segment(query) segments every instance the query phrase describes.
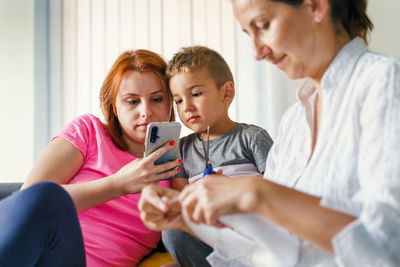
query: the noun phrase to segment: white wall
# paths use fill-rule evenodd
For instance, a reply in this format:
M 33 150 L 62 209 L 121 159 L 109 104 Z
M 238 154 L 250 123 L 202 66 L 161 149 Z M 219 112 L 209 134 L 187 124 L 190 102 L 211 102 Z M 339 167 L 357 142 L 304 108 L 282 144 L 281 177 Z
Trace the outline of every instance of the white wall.
M 148 49 L 161 54 L 168 61 L 181 46 L 202 45 L 210 47 L 221 53 L 230 66 L 237 82 L 235 102 L 230 109 L 230 114 L 234 120 L 239 120 L 238 111 L 245 102 L 241 100 L 242 94 L 238 92 L 243 88 L 244 93 L 255 95 L 258 87 L 247 88 L 246 83 L 239 83 L 237 77 L 237 72 L 251 80 L 252 73 L 248 73 L 248 68 L 239 62 L 239 57 L 249 58 L 255 64 L 251 57 L 252 52 L 244 54 L 244 49 L 238 49 L 236 36 L 243 36 L 234 17 L 230 1 L 222 0 L 118 0 L 111 1 L 103 0 L 92 1 L 88 0 L 72 1 L 68 0 L 57 0 L 63 4 L 49 8 L 54 11 L 54 16 L 50 16 L 50 21 L 57 21 L 62 18 L 59 29 L 61 37 L 60 45 L 61 49 L 54 49 L 55 56 L 61 54 L 60 59 L 54 66 L 50 66 L 50 79 L 55 81 L 54 74 L 63 77 L 59 92 L 62 97 L 61 105 L 55 106 L 50 112 L 61 114 L 51 126 L 51 135 L 57 133 L 63 126 L 76 117 L 85 113 L 91 113 L 102 118 L 98 95 L 105 77 L 114 62 L 121 53 L 130 49 Z M 186 135 L 192 131 L 183 126 L 181 135 Z M 58 63 L 61 75 L 54 71 Z M 61 17 L 55 10 L 61 10 Z M 252 114 L 247 115 L 252 118 Z M 261 68 L 257 69 L 262 72 Z
M 33 158 L 33 113 L 34 103 L 33 99 L 34 83 L 34 71 L 33 67 L 34 49 L 34 0 L 0 0 L 0 97 L 1 101 L 0 108 L 1 120 L 0 125 L 0 182 L 13 181 L 19 181 L 24 179 L 32 166 Z
M 369 0 L 368 13 L 375 27 L 371 35 L 371 39 L 370 46 L 371 50 L 385 54 L 392 55 L 400 58 L 400 14 L 399 16 L 400 8 L 400 0 Z

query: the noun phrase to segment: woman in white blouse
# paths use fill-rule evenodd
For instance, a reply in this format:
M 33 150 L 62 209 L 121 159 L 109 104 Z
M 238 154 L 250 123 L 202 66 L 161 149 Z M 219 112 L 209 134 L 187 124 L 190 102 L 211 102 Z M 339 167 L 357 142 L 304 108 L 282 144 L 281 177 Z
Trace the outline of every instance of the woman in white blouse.
M 256 59 L 270 62 L 282 70 L 292 79 L 308 78 L 298 92 L 299 101 L 290 108 L 282 119 L 278 136 L 269 154 L 264 179 L 257 177 L 230 178 L 222 175 L 214 175 L 185 188 L 180 195 L 182 209 L 193 222 L 221 226 L 218 217 L 228 214 L 254 212 L 262 215 L 301 238 L 299 259 L 296 266 L 400 266 L 400 61 L 396 58 L 380 55 L 369 51 L 365 43 L 372 24 L 366 14 L 366 0 L 233 0 L 234 13 L 244 31 L 253 41 Z M 151 186 L 144 189 L 141 203 L 142 217 L 148 227 L 155 229 L 166 229 L 166 223 L 172 220 L 170 216 L 162 216 L 169 208 L 162 195 L 173 196 L 173 192 Z M 180 222 L 172 226 L 184 228 Z

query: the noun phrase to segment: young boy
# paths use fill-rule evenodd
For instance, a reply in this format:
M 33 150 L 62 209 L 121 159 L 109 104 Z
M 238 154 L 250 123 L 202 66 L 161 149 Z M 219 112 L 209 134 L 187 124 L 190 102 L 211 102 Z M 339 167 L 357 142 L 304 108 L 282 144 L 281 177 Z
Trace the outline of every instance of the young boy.
M 256 173 L 264 174 L 267 155 L 273 141 L 265 130 L 256 126 L 232 121 L 228 114 L 228 108 L 235 95 L 233 76 L 225 60 L 215 51 L 206 47 L 197 46 L 183 48 L 170 60 L 166 72 L 173 97 L 180 119 L 184 125 L 196 132 L 180 139 L 180 155 L 183 161 L 183 168 L 172 181 L 172 188 L 180 190 L 186 185 L 203 178 L 203 172 L 205 165 L 204 151 L 202 139 L 207 140 L 207 127 L 209 127 L 209 159 L 216 171 L 222 169 L 225 175 L 247 175 Z M 180 266 L 209 266 L 206 258 L 213 250 L 209 246 L 180 230 L 163 231 L 163 242 L 168 250 L 178 262 Z

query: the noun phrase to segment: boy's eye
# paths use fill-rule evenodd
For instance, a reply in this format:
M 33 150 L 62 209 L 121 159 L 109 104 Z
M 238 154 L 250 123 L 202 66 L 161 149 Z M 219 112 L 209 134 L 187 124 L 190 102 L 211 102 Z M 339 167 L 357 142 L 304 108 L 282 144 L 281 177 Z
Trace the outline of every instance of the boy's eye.
M 269 28 L 270 24 L 269 21 L 268 23 L 264 23 L 261 28 L 263 30 L 265 30 Z
M 191 95 L 194 97 L 200 96 L 204 93 L 200 92 L 195 92 Z
M 182 103 L 182 99 L 178 99 L 174 100 L 176 105 L 178 105 Z

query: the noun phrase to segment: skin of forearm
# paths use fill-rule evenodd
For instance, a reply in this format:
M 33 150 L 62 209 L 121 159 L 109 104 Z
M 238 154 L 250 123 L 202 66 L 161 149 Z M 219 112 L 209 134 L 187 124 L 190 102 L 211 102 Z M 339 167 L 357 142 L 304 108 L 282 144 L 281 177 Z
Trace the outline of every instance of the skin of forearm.
M 122 193 L 114 183 L 113 179 L 110 177 L 106 177 L 104 178 L 88 182 L 75 184 L 64 184 L 60 185 L 69 193 L 75 204 L 77 211 L 80 212 L 104 203 L 108 201 L 119 197 L 123 195 Z
M 300 237 L 309 241 L 329 252 L 333 253 L 333 249 L 331 241 L 334 236 L 355 219 L 354 217 L 320 206 L 320 198 L 312 196 L 290 188 L 276 184 L 267 180 L 258 180 L 258 185 L 255 187 L 259 190 L 257 194 L 259 200 L 255 211 L 261 214 Z
M 188 181 L 188 179 L 184 178 L 173 178 L 171 182 L 171 188 L 176 189 L 174 190 L 182 191 L 183 188 L 189 184 Z
M 177 228 L 179 229 L 186 232 L 195 237 L 198 238 L 194 232 L 188 227 L 186 223 L 184 223 Z

